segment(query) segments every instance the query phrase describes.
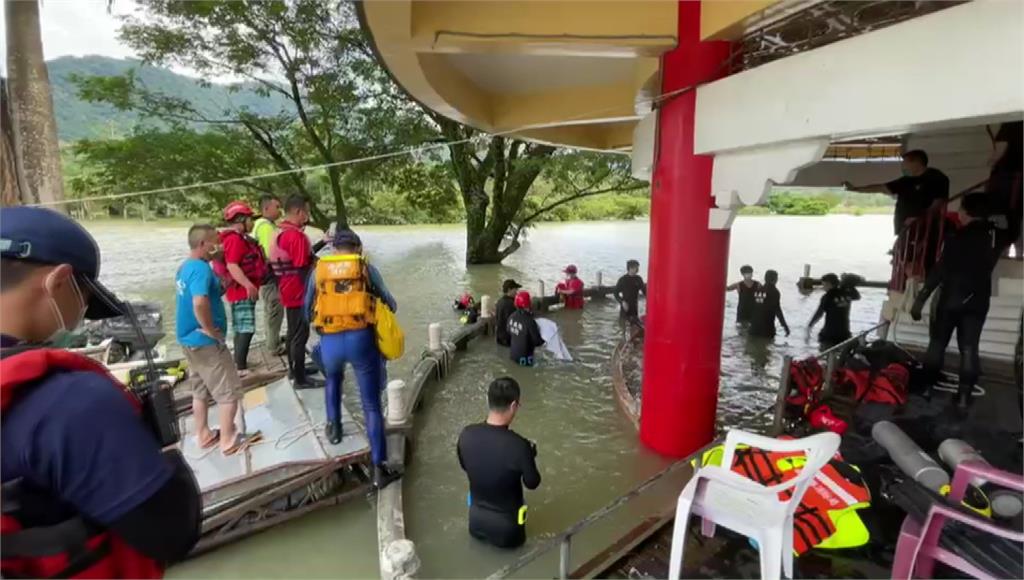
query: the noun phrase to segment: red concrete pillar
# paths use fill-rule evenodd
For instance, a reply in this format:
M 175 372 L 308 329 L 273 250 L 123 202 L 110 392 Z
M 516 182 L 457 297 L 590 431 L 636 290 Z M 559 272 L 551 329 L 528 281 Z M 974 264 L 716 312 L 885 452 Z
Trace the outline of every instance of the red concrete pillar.
M 653 173 L 650 230 L 649 283 L 645 340 L 642 408 L 640 434 L 643 444 L 664 455 L 681 458 L 712 440 L 715 426 L 729 241 L 728 230 L 708 230 L 709 210 L 714 205 L 711 195 L 712 157 L 694 155 L 695 91 L 688 91 L 661 104 L 659 116 L 656 166 Z M 661 59 L 662 95 L 725 75 L 729 47 L 727 42 L 700 42 L 700 2 L 683 0 L 679 1 L 679 46 Z

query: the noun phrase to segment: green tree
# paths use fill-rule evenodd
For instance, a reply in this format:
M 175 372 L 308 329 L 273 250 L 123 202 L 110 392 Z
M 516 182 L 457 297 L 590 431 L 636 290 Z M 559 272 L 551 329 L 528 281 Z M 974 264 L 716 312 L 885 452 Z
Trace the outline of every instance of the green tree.
M 242 130 L 264 150 L 278 170 L 292 170 L 307 166 L 323 166 L 335 220 L 348 223 L 343 183 L 349 167 L 338 163 L 397 148 L 428 131 L 415 107 L 402 97 L 375 61 L 356 20 L 353 7 L 349 2 L 313 0 L 223 2 L 219 1 L 142 0 L 140 15 L 126 18 L 119 37 L 149 64 L 187 67 L 207 78 L 229 77 L 245 79 L 259 94 L 281 96 L 291 109 L 277 114 L 260 114 L 247 107 L 227 108 L 218 115 L 210 115 L 195 103 L 145 88 L 131 75 L 77 79 L 82 97 L 90 101 L 109 103 L 122 110 L 133 110 L 169 123 L 198 124 Z M 290 187 L 316 201 L 307 176 L 299 172 L 289 174 Z M 317 209 L 313 217 L 323 226 L 328 216 Z M 380 162 L 377 169 L 400 161 L 392 159 Z

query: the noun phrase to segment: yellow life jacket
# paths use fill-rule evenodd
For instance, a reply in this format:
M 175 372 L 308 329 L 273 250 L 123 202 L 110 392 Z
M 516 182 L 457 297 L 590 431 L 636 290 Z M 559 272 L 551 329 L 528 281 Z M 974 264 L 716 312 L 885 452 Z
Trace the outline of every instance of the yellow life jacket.
M 313 308 L 313 323 L 320 333 L 330 334 L 366 328 L 375 323 L 375 301 L 369 290 L 369 277 L 365 260 L 358 254 L 327 255 L 318 260 L 314 274 L 316 297 Z

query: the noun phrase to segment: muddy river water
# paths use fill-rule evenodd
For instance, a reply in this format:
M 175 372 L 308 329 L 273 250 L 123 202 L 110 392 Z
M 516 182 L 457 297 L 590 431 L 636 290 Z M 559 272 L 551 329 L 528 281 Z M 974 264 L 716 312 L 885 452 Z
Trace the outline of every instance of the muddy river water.
M 421 577 L 482 577 L 500 568 L 521 553 L 496 551 L 471 540 L 466 533 L 466 480 L 457 463 L 453 447 L 462 426 L 484 418 L 486 387 L 491 378 L 507 374 L 517 377 L 524 389 L 523 408 L 513 428 L 538 443 L 543 486 L 526 496 L 531 508 L 527 548 L 544 537 L 557 533 L 661 469 L 667 462 L 641 448 L 631 423 L 618 410 L 611 389 L 609 356 L 618 338 L 617 309 L 611 300 L 590 302 L 583 312 L 551 312 L 576 360 L 525 369 L 512 366 L 489 340 L 473 343 L 443 384 L 426 392 L 423 409 L 417 414 L 410 467 L 403 481 L 407 530 L 422 560 Z M 462 226 L 357 228 L 369 254 L 399 302 L 398 316 L 407 334 L 407 356 L 389 366 L 390 377 L 408 377 L 426 341 L 426 326 L 436 320 L 451 330 L 458 324 L 448 304 L 463 289 L 497 296 L 502 279 L 513 277 L 533 292 L 542 279 L 550 290 L 566 263 L 577 263 L 584 281 L 593 284 L 600 269 L 609 285 L 623 272 L 626 259 L 637 258 L 645 271 L 648 252 L 647 222 L 550 224 L 533 229 L 522 249 L 499 266 L 464 266 L 465 239 Z M 801 296 L 793 286 L 807 262 L 818 276 L 828 271 L 858 273 L 872 280 L 888 277 L 891 216 L 828 216 L 824 217 L 740 217 L 733 226 L 729 270 L 732 278 L 746 262 L 754 266 L 758 279 L 768 267 L 779 271 L 784 310 L 794 333 L 766 347 L 750 345 L 734 328 L 736 298 L 728 296 L 723 343 L 719 417 L 722 426 L 738 425 L 772 401 L 783 354 L 811 353 L 817 345 L 805 339 L 804 329 L 821 295 Z M 283 577 L 361 578 L 378 576 L 375 508 L 361 498 L 349 504 L 316 512 L 173 568 L 170 577 L 262 578 Z M 170 331 L 173 320 L 173 276 L 187 251 L 184 225 L 101 223 L 88 224 L 104 252 L 102 279 L 123 296 L 162 302 Z M 854 332 L 876 323 L 884 291 L 867 289 L 851 313 Z M 597 531 L 573 548 L 581 555 L 600 546 L 607 536 Z M 358 396 L 346 384 L 346 400 L 358 410 Z M 556 568 L 536 572 L 551 577 Z M 172 337 L 163 341 L 173 353 Z

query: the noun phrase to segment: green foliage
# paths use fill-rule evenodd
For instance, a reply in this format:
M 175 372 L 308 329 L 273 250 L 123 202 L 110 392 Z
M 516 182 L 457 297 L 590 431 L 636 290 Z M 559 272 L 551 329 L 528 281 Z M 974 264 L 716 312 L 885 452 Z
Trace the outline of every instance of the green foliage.
M 781 215 L 826 215 L 838 202 L 820 197 L 799 196 L 787 193 L 777 193 L 771 195 L 768 201 L 768 207 L 773 213 Z

